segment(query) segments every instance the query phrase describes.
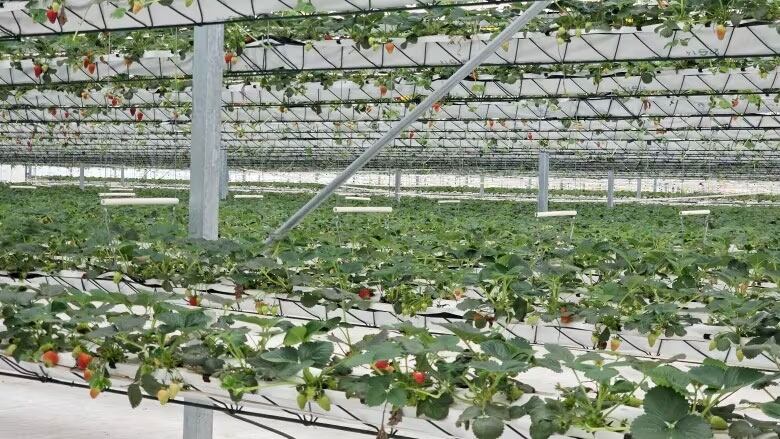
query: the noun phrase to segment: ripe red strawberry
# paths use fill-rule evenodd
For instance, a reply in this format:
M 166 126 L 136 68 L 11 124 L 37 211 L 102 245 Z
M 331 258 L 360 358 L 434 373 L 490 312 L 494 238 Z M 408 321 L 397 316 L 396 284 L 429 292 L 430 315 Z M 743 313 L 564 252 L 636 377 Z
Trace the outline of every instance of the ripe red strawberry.
M 374 363 L 374 367 L 378 370 L 382 371 L 387 370 L 390 366 L 390 364 L 388 360 L 378 360 Z
M 82 62 L 83 68 L 87 68 L 89 65 L 91 63 L 89 58 L 88 57 L 84 57 Z
M 83 353 L 79 353 L 76 359 L 76 363 L 77 367 L 81 370 L 86 370 L 91 362 L 93 358 L 92 356 L 87 353 L 81 352 Z
M 93 377 L 93 372 L 90 370 L 88 369 L 84 371 L 84 375 L 83 376 L 85 381 L 90 382 Z
M 420 385 L 424 384 L 424 383 L 426 379 L 426 375 L 424 372 L 420 371 L 415 371 L 413 372 L 412 372 L 411 376 L 414 382 Z
M 380 85 L 379 88 L 380 93 L 381 97 L 383 97 L 387 94 L 388 90 L 388 88 L 384 85 Z
M 96 399 L 101 393 L 101 390 L 98 388 L 91 388 L 90 391 L 90 396 L 92 399 Z
M 732 109 L 733 108 L 737 108 L 735 107 L 739 106 L 740 102 L 739 98 L 734 98 L 731 102 Z
M 439 102 L 435 102 L 432 107 L 435 112 L 439 112 L 441 110 L 442 104 Z
M 89 63 L 87 66 L 88 73 L 91 75 L 95 73 L 96 71 L 97 64 L 95 63 Z
M 224 60 L 226 64 L 232 64 L 234 60 L 234 54 L 231 52 L 227 52 L 224 57 Z
M 560 310 L 561 313 L 560 320 L 562 324 L 567 324 L 572 322 L 573 321 L 573 317 L 571 313 L 569 312 L 568 311 L 566 307 L 561 307 Z
M 115 107 L 116 106 L 118 106 L 119 102 L 117 98 L 116 97 L 112 97 L 111 101 L 111 105 Z
M 388 54 L 393 54 L 394 51 L 396 47 L 393 42 L 387 42 L 384 47 Z
M 325 34 L 323 37 L 324 40 L 329 41 L 333 40 L 333 37 L 329 34 Z
M 621 340 L 618 338 L 613 337 L 610 341 L 610 350 L 615 351 L 617 351 L 619 348 L 621 344 Z
M 59 364 L 59 356 L 57 352 L 50 350 L 42 354 L 41 360 L 46 367 L 53 367 Z
M 46 13 L 47 18 L 50 23 L 55 23 L 59 14 L 59 13 L 52 8 L 49 8 Z
M 373 295 L 372 291 L 368 288 L 363 288 L 359 290 L 358 295 L 361 299 L 366 300 L 370 299 Z
M 136 107 L 131 107 L 129 111 L 131 116 L 135 116 L 137 111 Z
M 527 140 L 533 140 L 533 134 L 529 132 L 527 135 Z
M 141 112 L 137 112 L 137 114 L 135 116 L 137 121 L 139 122 L 143 120 L 144 116 L 145 115 Z
M 35 63 L 37 64 L 34 64 L 33 71 L 36 78 L 40 78 L 44 71 L 43 66 L 39 64 Z
M 189 297 L 188 300 L 189 305 L 194 306 L 199 306 L 201 302 L 201 301 L 200 297 L 197 295 L 193 295 Z

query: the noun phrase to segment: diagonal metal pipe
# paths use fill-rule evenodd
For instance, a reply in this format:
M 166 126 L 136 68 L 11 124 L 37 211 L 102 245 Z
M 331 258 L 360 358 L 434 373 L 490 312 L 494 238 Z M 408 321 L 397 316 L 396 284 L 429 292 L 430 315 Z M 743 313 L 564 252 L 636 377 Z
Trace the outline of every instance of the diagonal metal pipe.
M 431 94 L 388 131 L 342 172 L 268 237 L 265 244 L 270 244 L 282 238 L 301 222 L 309 213 L 318 207 L 324 202 L 344 183 L 384 149 L 383 148 L 445 96 L 466 77 L 498 50 L 500 46 L 511 38 L 550 4 L 553 0 L 545 0 L 532 3 L 526 11 L 515 19 L 498 35 L 478 53 L 461 67 L 438 89 Z

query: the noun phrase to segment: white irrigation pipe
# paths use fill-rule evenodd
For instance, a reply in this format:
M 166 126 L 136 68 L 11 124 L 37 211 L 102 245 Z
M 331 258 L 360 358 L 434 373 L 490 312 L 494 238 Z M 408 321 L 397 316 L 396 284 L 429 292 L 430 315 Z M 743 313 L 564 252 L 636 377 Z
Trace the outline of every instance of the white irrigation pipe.
M 263 199 L 265 195 L 253 194 L 235 194 L 233 199 Z
M 179 198 L 107 198 L 100 201 L 101 206 L 113 206 L 160 206 L 175 205 L 179 204 Z
M 390 207 L 334 207 L 333 210 L 334 213 L 392 213 L 394 208 Z
M 18 185 L 10 185 L 9 188 L 12 189 L 37 189 L 37 187 L 36 186 Z
M 682 211 L 680 212 L 680 216 L 699 216 L 710 215 L 712 211 L 708 210 L 691 210 L 687 211 Z
M 371 201 L 371 198 L 369 197 L 365 197 L 349 196 L 345 196 L 344 198 L 345 200 L 358 201 L 367 201 L 365 202 Z
M 577 211 L 550 211 L 546 212 L 536 212 L 536 218 L 542 218 L 563 217 L 573 217 L 577 216 Z
M 460 204 L 461 202 L 461 200 L 440 200 L 439 199 L 438 204 Z
M 107 193 L 99 193 L 98 196 L 102 198 L 129 198 L 134 197 L 137 195 L 135 193 L 129 192 L 109 192 Z

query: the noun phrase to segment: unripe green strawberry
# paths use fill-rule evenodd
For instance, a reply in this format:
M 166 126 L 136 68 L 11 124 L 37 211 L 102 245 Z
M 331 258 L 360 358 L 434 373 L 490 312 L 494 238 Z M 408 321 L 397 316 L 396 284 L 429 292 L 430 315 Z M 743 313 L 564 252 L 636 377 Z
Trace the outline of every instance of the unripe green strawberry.
M 525 320 L 528 325 L 535 326 L 539 323 L 540 318 L 538 314 L 532 314 L 527 316 Z
M 634 396 L 632 396 L 626 401 L 625 405 L 631 407 L 640 407 L 642 403 L 642 400 Z
M 331 407 L 331 402 L 328 396 L 324 394 L 318 398 L 316 402 L 322 409 L 326 411 L 330 411 Z
M 8 346 L 4 352 L 5 355 L 8 356 L 13 356 L 17 348 L 17 346 L 16 344 L 12 344 Z
M 709 350 L 712 351 L 716 349 L 717 347 L 717 343 L 715 339 L 713 339 L 709 344 Z
M 711 416 L 709 420 L 710 422 L 711 427 L 715 430 L 724 430 L 728 429 L 729 425 L 726 420 L 719 416 Z
M 166 389 L 160 389 L 157 393 L 157 398 L 161 405 L 163 405 L 167 404 L 170 398 L 170 394 L 168 390 Z
M 113 282 L 117 284 L 119 284 L 122 280 L 123 276 L 122 273 L 117 271 L 117 272 L 114 273 L 113 278 Z
M 169 398 L 171 399 L 175 399 L 181 390 L 182 386 L 180 383 L 175 382 L 170 384 L 168 388 L 169 394 Z
M 736 357 L 739 362 L 743 361 L 745 356 L 742 349 L 741 348 L 737 348 L 736 353 Z
M 648 336 L 647 338 L 649 346 L 653 347 L 655 344 L 659 336 L 659 334 L 655 332 L 651 332 Z
M 297 397 L 297 401 L 298 407 L 302 410 L 304 409 L 308 400 L 307 396 L 303 393 L 299 393 Z

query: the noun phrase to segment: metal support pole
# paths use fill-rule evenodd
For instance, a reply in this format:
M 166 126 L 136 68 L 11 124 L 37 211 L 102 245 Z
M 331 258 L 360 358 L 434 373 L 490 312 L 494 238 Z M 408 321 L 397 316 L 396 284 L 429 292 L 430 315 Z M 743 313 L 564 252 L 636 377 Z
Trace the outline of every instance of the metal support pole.
M 607 208 L 614 208 L 615 203 L 614 200 L 614 170 L 609 170 L 608 173 L 607 196 Z
M 120 169 L 120 182 L 121 186 L 125 186 L 125 168 L 123 167 L 121 168 Z
M 84 164 L 80 165 L 79 174 L 79 186 L 80 190 L 84 191 L 85 189 L 85 169 Z
M 549 174 L 549 153 L 545 152 L 541 152 L 539 155 L 538 170 L 538 212 L 544 212 L 548 211 Z
M 653 192 L 656 193 L 658 189 L 658 180 L 659 179 L 655 178 L 653 180 Z
M 639 200 L 642 198 L 642 177 L 638 177 L 637 180 L 636 195 L 636 199 Z
M 220 199 L 222 200 L 226 200 L 229 192 L 229 169 L 227 161 L 227 151 L 221 148 L 220 153 L 220 187 L 219 185 Z
M 402 174 L 400 169 L 395 170 L 395 199 L 396 203 L 400 203 L 401 197 L 401 192 L 400 194 L 401 186 L 401 178 Z
M 213 431 L 213 411 L 211 410 L 195 406 L 185 405 L 183 408 L 183 439 L 212 439 Z M 205 401 L 191 401 L 201 403 Z
M 224 59 L 224 25 L 195 26 L 194 33 L 193 93 L 192 138 L 190 175 L 189 232 L 190 238 L 213 240 L 218 239 L 219 191 L 221 128 L 222 83 Z
M 479 195 L 480 197 L 484 197 L 485 193 L 485 177 L 484 175 L 480 175 L 480 184 Z
M 505 42 L 511 38 L 550 4 L 553 0 L 543 0 L 532 3 L 525 12 L 516 18 L 497 36 L 478 53 L 457 70 L 441 87 L 434 91 L 424 100 L 410 111 L 397 123 L 333 180 L 268 237 L 265 244 L 270 244 L 283 237 L 312 211 L 318 207 L 334 193 L 340 186 L 378 154 L 389 143 L 393 140 L 410 125 L 431 109 L 434 103 L 438 102 L 466 77 L 471 74 Z

